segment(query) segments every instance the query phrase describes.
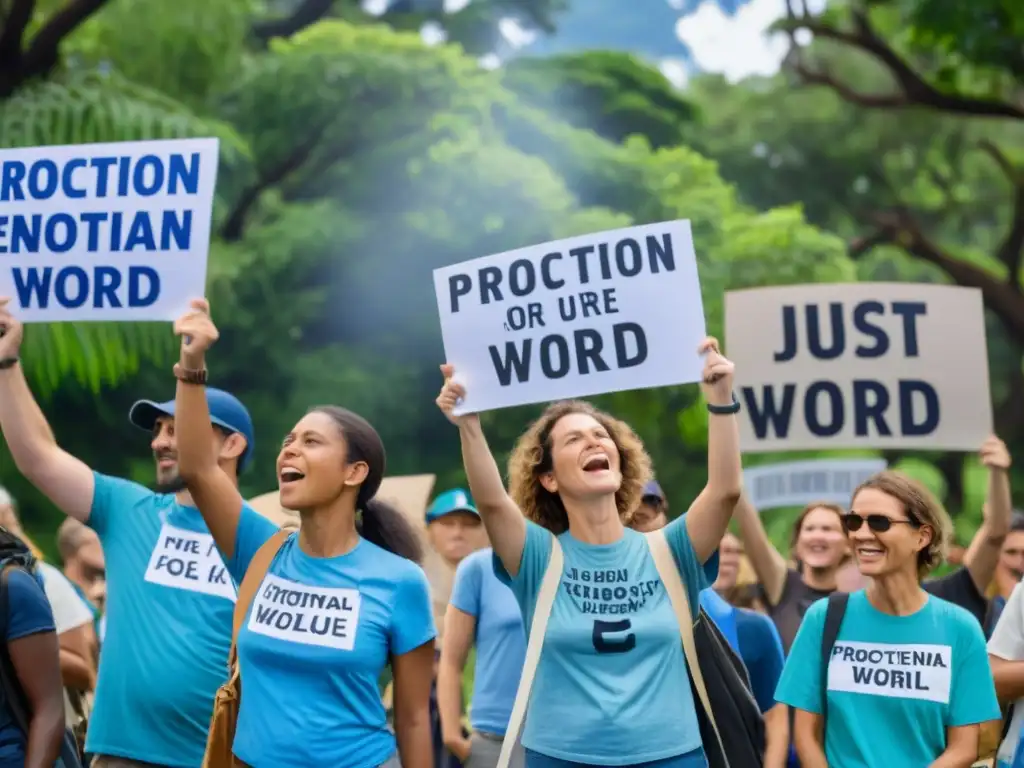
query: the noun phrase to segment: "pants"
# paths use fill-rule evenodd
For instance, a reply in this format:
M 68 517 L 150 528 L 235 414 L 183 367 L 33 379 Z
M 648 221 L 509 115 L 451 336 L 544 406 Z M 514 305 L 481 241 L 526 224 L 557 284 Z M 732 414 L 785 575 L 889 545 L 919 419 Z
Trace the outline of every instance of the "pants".
M 626 766 L 619 766 L 619 768 L 706 768 L 707 762 L 702 749 L 698 749 L 684 755 Z M 608 768 L 567 761 L 542 755 L 531 750 L 526 750 L 526 768 Z
M 93 759 L 91 764 L 92 768 L 167 768 L 156 764 L 126 758 L 102 755 L 96 755 Z
M 463 768 L 496 768 L 498 762 L 503 741 L 503 737 L 496 734 L 484 732 L 473 732 L 471 736 L 471 748 L 469 757 Z M 517 742 L 511 757 L 509 768 L 524 768 L 525 762 L 525 754 L 521 743 Z

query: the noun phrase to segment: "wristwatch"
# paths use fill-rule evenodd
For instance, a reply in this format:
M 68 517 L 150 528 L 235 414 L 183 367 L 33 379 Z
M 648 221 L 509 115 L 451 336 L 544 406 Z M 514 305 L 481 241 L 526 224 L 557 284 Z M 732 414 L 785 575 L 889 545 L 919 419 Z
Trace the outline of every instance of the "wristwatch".
M 202 386 L 206 385 L 208 376 L 208 371 L 205 366 L 198 370 L 194 370 L 186 368 L 179 363 L 176 363 L 173 368 L 173 372 L 176 378 L 185 383 Z

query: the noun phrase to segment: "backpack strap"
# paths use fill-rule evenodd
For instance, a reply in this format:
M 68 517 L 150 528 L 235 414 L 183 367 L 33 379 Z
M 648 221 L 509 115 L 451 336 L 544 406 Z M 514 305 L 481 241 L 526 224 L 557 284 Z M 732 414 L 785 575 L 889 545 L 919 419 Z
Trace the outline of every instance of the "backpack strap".
M 529 701 L 530 693 L 542 650 L 547 625 L 564 571 L 563 551 L 556 535 L 551 535 L 551 553 L 539 590 L 530 629 L 521 677 L 500 752 L 496 768 L 509 768 L 513 750 L 517 743 Z
M 700 703 L 713 730 L 725 765 L 729 766 L 727 755 L 719 728 L 716 721 L 699 661 L 694 634 L 694 622 L 688 596 L 663 528 L 646 534 L 646 539 L 655 566 L 676 616 L 682 642 L 685 659 L 693 685 L 697 692 Z
M 28 734 L 30 721 L 28 710 L 28 703 L 18 680 L 7 649 L 7 635 L 9 616 L 9 597 L 8 578 L 10 570 L 20 567 L 14 564 L 5 564 L 0 571 L 0 637 L 3 643 L 3 649 L 0 655 L 0 684 L 3 690 L 4 702 L 15 723 L 23 734 Z
M 828 675 L 829 665 L 833 649 L 836 643 L 849 600 L 849 593 L 841 592 L 833 592 L 829 596 L 822 637 L 820 667 L 822 738 L 825 738 L 828 704 Z
M 233 616 L 232 640 L 228 663 L 232 669 L 232 680 L 238 677 L 237 650 L 237 639 L 249 609 L 274 559 L 287 539 L 291 535 L 291 531 L 280 530 L 264 543 L 257 551 L 250 562 L 238 590 Z

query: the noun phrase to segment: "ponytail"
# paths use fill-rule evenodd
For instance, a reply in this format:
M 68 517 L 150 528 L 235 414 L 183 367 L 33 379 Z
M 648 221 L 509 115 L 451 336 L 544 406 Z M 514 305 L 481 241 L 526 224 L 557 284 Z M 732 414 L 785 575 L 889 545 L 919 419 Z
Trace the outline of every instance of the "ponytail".
M 361 536 L 372 543 L 388 551 L 417 563 L 422 563 L 423 552 L 420 539 L 412 525 L 400 511 L 386 502 L 370 499 L 361 506 L 359 531 Z

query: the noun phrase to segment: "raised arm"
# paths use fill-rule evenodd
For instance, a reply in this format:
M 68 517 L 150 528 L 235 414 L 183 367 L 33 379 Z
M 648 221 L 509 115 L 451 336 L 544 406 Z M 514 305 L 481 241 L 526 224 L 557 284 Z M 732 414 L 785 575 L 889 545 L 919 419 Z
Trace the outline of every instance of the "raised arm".
M 519 571 L 526 537 L 525 518 L 507 492 L 499 470 L 488 445 L 477 414 L 456 416 L 452 413 L 457 403 L 465 394 L 465 388 L 451 379 L 454 372 L 452 365 L 442 365 L 441 369 L 445 382 L 436 402 L 447 418 L 459 428 L 464 465 L 473 499 L 483 521 L 493 548 L 510 576 L 515 577 Z
M 220 336 L 209 315 L 209 304 L 204 300 L 193 300 L 191 310 L 175 322 L 175 334 L 182 336 L 180 364 L 175 369 L 178 379 L 175 404 L 175 425 L 178 453 L 178 469 L 216 544 L 226 559 L 233 557 L 243 500 L 234 481 L 219 465 L 217 449 L 204 386 L 185 381 L 206 370 L 205 352 Z
M 19 358 L 19 353 L 23 335 L 23 327 L 9 311 L 7 298 L 0 298 L 0 428 L 19 471 L 64 513 L 86 523 L 91 513 L 95 486 L 93 473 L 88 466 L 59 447 L 52 431 L 28 386 Z
M 687 531 L 695 553 L 702 564 L 717 550 L 742 491 L 742 468 L 736 411 L 722 412 L 734 405 L 733 386 L 734 365 L 720 354 L 717 339 L 707 338 L 698 351 L 705 355 L 702 388 L 709 410 L 708 455 L 708 482 L 687 513 Z
M 994 577 L 1002 545 L 1009 531 L 1012 513 L 1012 504 L 1009 471 L 1012 461 L 1005 443 L 994 435 L 988 438 L 982 446 L 980 453 L 981 462 L 989 469 L 988 489 L 983 510 L 983 521 L 973 538 L 964 556 L 963 562 L 980 593 L 984 594 Z
M 734 515 L 738 523 L 740 537 L 743 542 L 745 552 L 771 606 L 777 605 L 781 597 L 788 569 L 785 559 L 772 544 L 765 529 L 759 513 L 746 495 L 742 494 L 736 505 Z

